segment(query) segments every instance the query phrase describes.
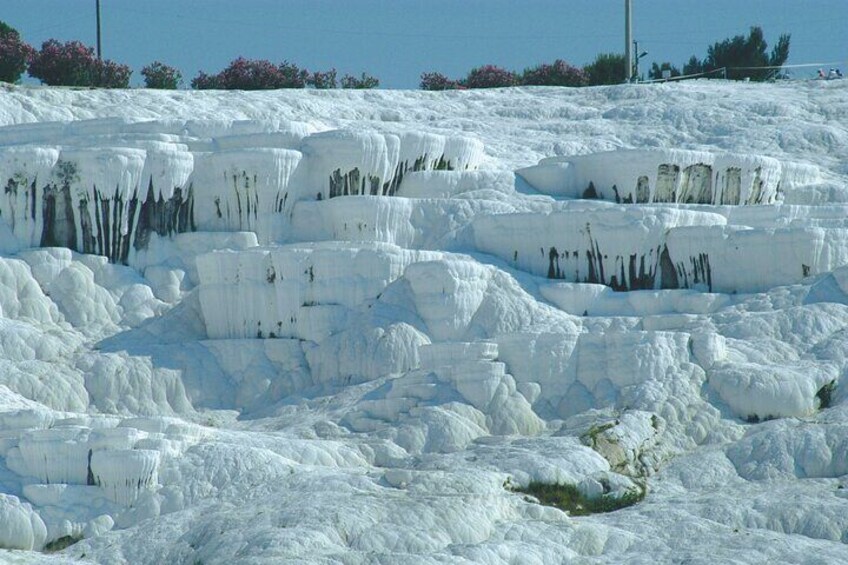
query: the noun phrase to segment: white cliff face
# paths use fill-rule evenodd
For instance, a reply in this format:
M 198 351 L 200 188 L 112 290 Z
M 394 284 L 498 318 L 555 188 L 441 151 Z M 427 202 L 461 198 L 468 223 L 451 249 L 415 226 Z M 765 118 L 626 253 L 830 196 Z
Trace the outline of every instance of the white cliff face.
M 845 372 L 848 367 L 848 168 L 848 83 L 741 85 L 711 82 L 581 89 L 542 88 L 464 92 L 216 92 L 82 91 L 8 86 L 0 100 L 0 403 L 0 559 L 41 560 L 40 550 L 71 544 L 55 558 L 103 563 L 338 561 L 521 563 L 707 560 L 752 563 L 843 562 L 848 541 Z M 620 511 L 580 518 L 514 491 L 536 481 L 569 484 L 587 498 L 626 499 L 644 491 L 646 499 Z

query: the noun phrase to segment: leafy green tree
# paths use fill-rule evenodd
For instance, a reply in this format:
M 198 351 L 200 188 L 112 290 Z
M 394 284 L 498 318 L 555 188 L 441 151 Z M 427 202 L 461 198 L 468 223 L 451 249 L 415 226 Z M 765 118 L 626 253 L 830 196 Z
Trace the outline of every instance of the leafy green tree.
M 682 75 L 679 69 L 668 62 L 664 62 L 658 65 L 655 61 L 649 72 L 649 78 L 653 80 L 658 80 L 663 79 L 663 71 L 670 71 L 670 77 L 676 77 Z
M 722 68 L 727 68 L 727 78 L 737 80 L 745 78 L 755 81 L 765 81 L 779 76 L 779 69 L 765 69 L 752 67 L 781 67 L 789 57 L 790 41 L 790 34 L 782 34 L 769 54 L 762 28 L 754 26 L 750 28 L 749 36 L 738 35 L 716 43 L 708 48 L 707 56 L 701 64 L 703 73 Z M 715 73 L 710 78 L 719 78 L 719 74 Z M 684 66 L 684 73 L 688 74 L 688 68 Z M 690 62 L 697 59 L 693 57 Z
M 781 34 L 776 45 L 772 49 L 769 59 L 769 66 L 781 66 L 785 64 L 789 57 L 790 43 L 790 34 Z M 778 78 L 785 75 L 776 70 L 774 75 Z
M 682 71 L 684 75 L 689 75 L 698 74 L 704 72 L 704 64 L 697 57 L 693 55 L 686 64 L 685 63 Z
M 625 82 L 625 59 L 623 54 L 611 53 L 604 53 L 598 55 L 594 62 L 584 67 L 584 71 L 588 76 L 588 85 L 592 86 L 597 85 L 605 85 L 620 84 Z

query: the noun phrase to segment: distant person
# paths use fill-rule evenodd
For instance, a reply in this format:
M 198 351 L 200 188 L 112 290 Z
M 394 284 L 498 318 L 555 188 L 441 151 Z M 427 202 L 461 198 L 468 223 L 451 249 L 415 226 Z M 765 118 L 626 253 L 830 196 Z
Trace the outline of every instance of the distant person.
M 837 68 L 836 71 L 836 78 L 843 78 L 843 75 L 840 69 Z
M 825 73 L 822 68 L 818 69 L 817 76 L 820 79 L 825 79 L 826 77 Z
M 828 79 L 833 79 L 837 78 L 837 74 L 836 69 L 832 68 L 830 68 L 828 75 Z

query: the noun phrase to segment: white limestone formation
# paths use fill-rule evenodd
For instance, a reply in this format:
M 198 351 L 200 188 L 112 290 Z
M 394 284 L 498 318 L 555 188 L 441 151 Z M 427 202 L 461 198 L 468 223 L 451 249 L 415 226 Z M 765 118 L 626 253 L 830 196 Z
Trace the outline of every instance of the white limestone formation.
M 330 561 L 515 563 L 703 561 L 753 563 L 843 563 L 848 536 L 846 415 L 848 356 L 848 121 L 848 82 L 826 81 L 736 85 L 725 80 L 571 89 L 542 87 L 445 92 L 283 90 L 246 92 L 68 89 L 7 85 L 0 87 L 0 390 L 0 562 L 207 563 Z M 627 508 L 583 517 L 520 491 L 534 482 L 567 485 L 584 497 Z
M 31 505 L 20 501 L 17 497 L 6 494 L 0 493 L 0 522 L 3 526 L 0 530 L 0 549 L 37 551 L 43 548 L 47 535 L 46 527 L 38 514 L 32 509 Z
M 776 159 L 756 155 L 728 154 L 676 149 L 631 149 L 572 156 L 545 158 L 537 165 L 519 170 L 518 174 L 536 189 L 548 194 L 571 198 L 597 199 L 636 204 L 661 203 L 728 205 L 772 204 L 781 198 L 781 192 L 799 185 L 814 184 L 821 179 L 816 169 L 787 163 L 785 175 L 783 163 Z

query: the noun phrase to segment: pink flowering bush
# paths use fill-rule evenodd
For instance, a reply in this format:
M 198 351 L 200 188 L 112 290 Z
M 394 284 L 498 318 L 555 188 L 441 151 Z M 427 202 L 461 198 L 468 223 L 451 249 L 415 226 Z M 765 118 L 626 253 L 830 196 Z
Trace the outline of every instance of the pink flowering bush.
M 513 72 L 493 65 L 486 65 L 471 70 L 464 82 L 465 86 L 470 89 L 479 88 L 493 88 L 514 86 L 519 83 L 517 75 Z
M 201 71 L 196 77 L 191 80 L 190 84 L 191 88 L 198 90 L 204 90 L 223 89 L 219 80 L 219 75 L 209 75 Z
M 326 72 L 317 71 L 312 73 L 307 80 L 307 84 L 317 89 L 334 89 L 338 87 L 337 72 L 334 68 Z
M 70 41 L 63 44 L 53 38 L 42 44 L 41 50 L 34 53 L 30 60 L 29 74 L 50 86 L 88 86 L 108 88 L 128 88 L 131 71 L 128 66 L 119 64 L 109 60 L 97 60 L 94 50 L 78 41 Z
M 19 33 L 14 29 L 0 21 L 0 81 L 12 83 L 17 82 L 25 71 L 29 60 L 35 52 L 31 46 L 21 40 Z
M 142 68 L 141 73 L 145 79 L 145 84 L 146 88 L 157 89 L 167 89 L 172 90 L 177 89 L 182 80 L 182 76 L 179 70 L 175 68 L 157 61 Z
M 453 80 L 438 72 L 422 73 L 421 77 L 420 88 L 424 90 L 438 91 L 453 89 L 470 89 L 507 87 L 519 85 L 539 85 L 579 87 L 589 85 L 589 76 L 584 70 L 570 65 L 564 61 L 559 59 L 550 64 L 543 64 L 527 69 L 520 75 L 514 72 L 492 65 L 488 65 L 472 69 L 465 79 Z
M 287 88 L 302 88 L 306 86 L 309 75 L 308 71 L 285 61 L 277 66 L 266 60 L 252 60 L 240 57 L 231 62 L 225 69 L 216 75 L 211 75 L 201 72 L 191 81 L 192 88 L 199 89 L 256 90 L 261 90 Z
M 565 61 L 558 59 L 552 64 L 542 64 L 525 70 L 521 78 L 521 84 L 525 85 L 552 86 L 561 86 L 576 87 L 588 85 L 589 80 L 588 76 L 582 69 L 569 65 Z
M 420 88 L 424 90 L 435 91 L 439 91 L 456 89 L 461 85 L 456 81 L 452 80 L 440 73 L 436 72 L 426 73 L 427 72 L 421 74 Z
M 242 90 L 257 90 L 281 88 L 278 68 L 268 60 L 248 60 L 240 56 L 219 74 L 220 81 L 224 88 Z
M 310 72 L 286 61 L 276 65 L 266 60 L 251 60 L 240 57 L 230 63 L 228 67 L 216 75 L 211 75 L 201 72 L 190 82 L 193 89 L 228 89 L 253 90 L 313 87 L 317 89 L 329 89 L 338 87 L 337 72 L 334 68 L 324 72 Z M 341 80 L 341 88 L 376 88 L 379 84 L 379 80 L 362 72 L 361 78 L 345 75 Z

